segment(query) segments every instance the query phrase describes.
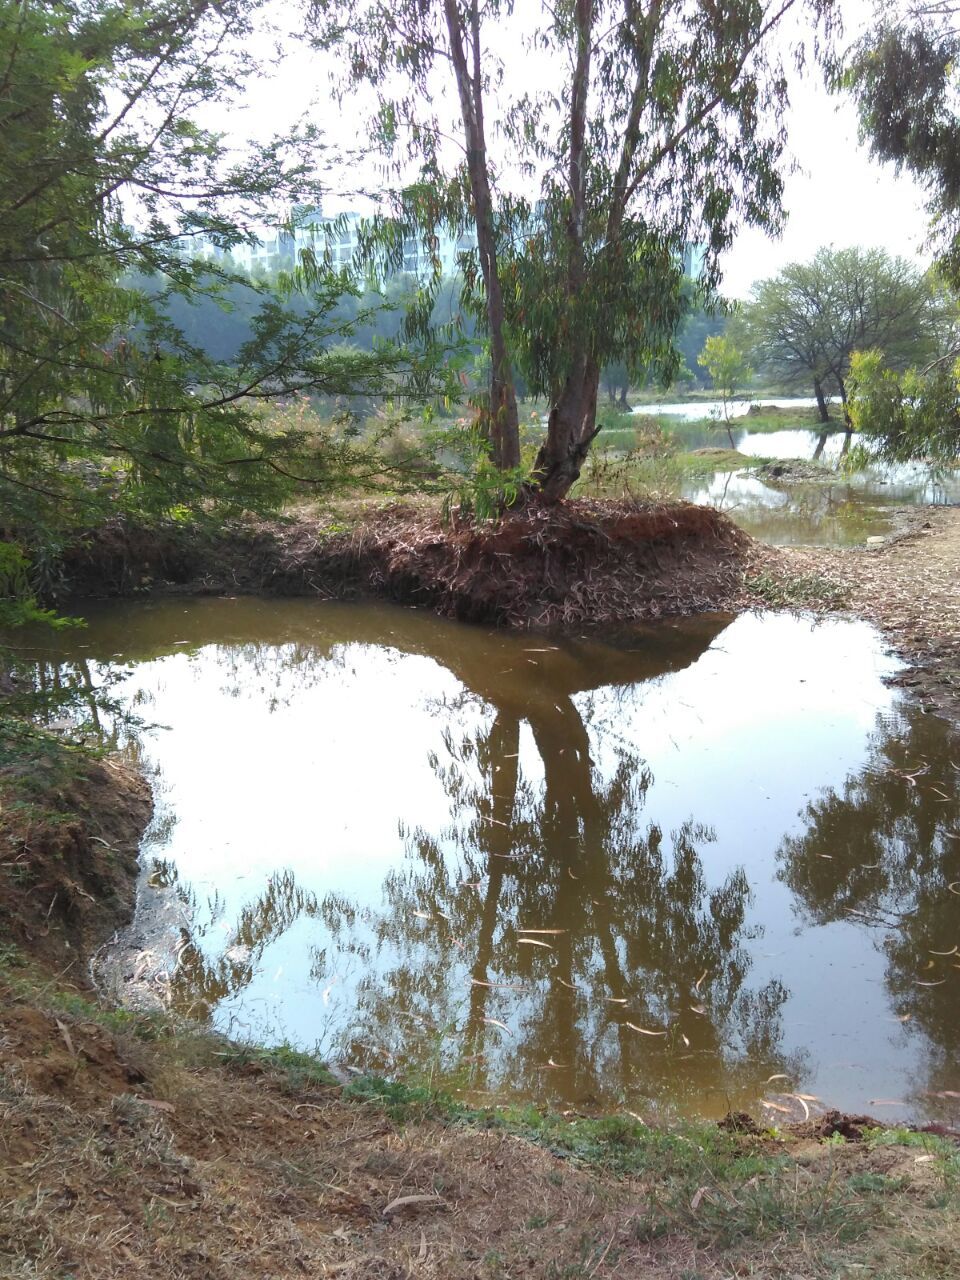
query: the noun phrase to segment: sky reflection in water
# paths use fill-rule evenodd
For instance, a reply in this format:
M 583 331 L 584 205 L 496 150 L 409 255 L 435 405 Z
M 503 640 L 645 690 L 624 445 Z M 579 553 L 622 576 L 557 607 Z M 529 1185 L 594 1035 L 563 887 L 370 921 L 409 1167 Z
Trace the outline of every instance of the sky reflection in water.
M 426 1072 L 478 1097 L 529 1096 L 545 1101 L 649 1108 L 652 1102 L 713 1114 L 792 1088 L 844 1108 L 925 1117 L 956 1114 L 956 1100 L 931 1095 L 960 1091 L 960 969 L 957 956 L 933 956 L 960 941 L 960 853 L 959 748 L 942 722 L 908 707 L 882 681 L 894 669 L 865 624 L 777 616 L 700 619 L 590 639 L 520 636 L 454 625 L 418 612 L 382 606 L 239 600 L 107 607 L 64 643 L 92 663 L 126 663 L 131 672 L 114 691 L 161 727 L 142 734 L 142 752 L 157 771 L 158 814 L 143 853 L 192 903 L 189 937 L 171 986 L 173 1003 L 240 1036 L 289 1041 L 386 1073 Z

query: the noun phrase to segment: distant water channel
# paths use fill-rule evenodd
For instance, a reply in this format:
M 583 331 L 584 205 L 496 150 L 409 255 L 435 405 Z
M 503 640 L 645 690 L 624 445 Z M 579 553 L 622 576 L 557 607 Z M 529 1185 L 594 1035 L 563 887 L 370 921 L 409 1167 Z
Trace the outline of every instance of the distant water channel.
M 468 628 L 398 607 L 240 599 L 121 604 L 90 611 L 88 630 L 60 635 L 37 657 L 43 680 L 114 676 L 113 697 L 148 724 L 128 740 L 153 776 L 157 813 L 143 846 L 144 881 L 138 918 L 125 943 L 124 977 L 148 979 L 155 999 L 254 1043 L 288 1041 L 365 1071 L 444 1082 L 478 1101 L 530 1098 L 550 1104 L 718 1114 L 795 1093 L 887 1117 L 956 1117 L 960 1087 L 960 744 L 941 720 L 921 713 L 884 682 L 895 668 L 866 624 L 782 616 L 709 617 L 594 636 L 556 638 Z

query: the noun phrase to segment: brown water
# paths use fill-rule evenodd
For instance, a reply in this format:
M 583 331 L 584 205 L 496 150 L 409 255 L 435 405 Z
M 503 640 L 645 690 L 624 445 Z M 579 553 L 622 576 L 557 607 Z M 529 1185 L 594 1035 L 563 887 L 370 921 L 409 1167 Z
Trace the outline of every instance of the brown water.
M 157 726 L 139 731 L 139 751 L 154 770 L 158 813 L 142 850 L 147 874 L 166 896 L 144 890 L 129 973 L 168 957 L 153 986 L 175 1007 L 255 1042 L 289 1041 L 364 1069 L 442 1081 L 472 1097 L 716 1113 L 793 1091 L 885 1117 L 956 1118 L 960 1085 L 960 744 L 940 719 L 922 714 L 883 682 L 894 666 L 865 624 L 775 616 L 713 617 L 591 638 L 514 635 L 448 623 L 409 609 L 296 601 L 229 600 L 118 605 L 94 613 L 88 631 L 57 637 L 45 658 L 46 678 L 71 664 L 95 681 L 112 669 L 117 699 Z

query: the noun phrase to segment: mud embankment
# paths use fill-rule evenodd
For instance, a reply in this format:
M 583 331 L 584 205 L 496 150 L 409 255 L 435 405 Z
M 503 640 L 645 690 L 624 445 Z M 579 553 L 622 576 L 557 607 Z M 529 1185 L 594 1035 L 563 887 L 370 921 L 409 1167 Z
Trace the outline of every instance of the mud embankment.
M 118 521 L 80 538 L 63 556 L 61 595 L 84 598 L 174 591 L 179 593 L 309 595 L 329 599 L 373 596 L 426 607 L 459 620 L 515 627 L 566 625 L 647 619 L 733 607 L 751 542 L 723 513 L 687 504 L 633 504 L 580 500 L 557 507 L 533 507 L 507 514 L 498 524 L 442 523 L 437 509 L 395 504 L 375 511 L 347 530 L 305 518 L 287 523 L 238 523 L 216 533 L 169 523 L 145 528 Z
M 27 953 L 83 986 L 87 980 L 89 959 L 94 950 L 132 917 L 136 893 L 139 843 L 153 808 L 149 785 L 134 768 L 114 759 L 96 760 L 73 753 L 41 734 L 26 731 L 16 758 L 0 771 L 0 940 Z

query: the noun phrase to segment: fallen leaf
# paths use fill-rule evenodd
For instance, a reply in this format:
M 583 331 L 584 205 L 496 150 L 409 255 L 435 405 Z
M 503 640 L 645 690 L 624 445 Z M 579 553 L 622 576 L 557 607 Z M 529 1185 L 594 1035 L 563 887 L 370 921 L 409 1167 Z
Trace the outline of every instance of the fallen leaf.
M 707 976 L 709 970 L 704 970 L 694 985 L 694 989 L 699 995 L 699 990 L 702 983 Z
M 769 1083 L 776 1080 L 788 1080 L 792 1078 L 789 1075 L 780 1073 L 769 1076 L 765 1083 Z
M 661 1031 L 646 1029 L 626 1021 L 623 1025 L 639 1033 L 649 1036 L 659 1037 L 668 1035 L 666 1030 Z
M 530 934 L 554 936 L 566 934 L 567 929 L 552 928 L 525 928 L 519 927 L 518 932 L 524 934 Z
M 950 951 L 941 951 L 931 950 L 929 954 L 937 956 L 949 957 L 957 953 L 960 949 L 956 944 Z
M 551 944 L 538 939 L 524 937 L 517 940 L 519 945 L 529 945 L 548 949 L 552 949 Z
M 76 1051 L 74 1046 L 68 1029 L 64 1023 L 59 1019 L 55 1019 L 56 1024 L 60 1032 L 66 1046 L 71 1056 L 76 1057 Z
M 701 1004 L 699 1005 L 689 1005 L 690 1010 L 699 1015 L 704 1015 L 706 1012 L 706 1007 Z
M 869 1105 L 878 1106 L 906 1106 L 907 1104 L 901 1100 L 885 1099 L 868 1099 Z
M 439 1205 L 444 1203 L 438 1195 L 434 1194 L 427 1195 L 421 1194 L 417 1194 L 398 1197 L 386 1205 L 382 1211 L 382 1216 L 387 1216 L 402 1209 L 413 1205 L 430 1203 Z
M 137 1100 L 141 1103 L 155 1110 L 171 1113 L 175 1112 L 176 1109 L 174 1105 L 166 1101 L 146 1098 L 138 1096 Z

